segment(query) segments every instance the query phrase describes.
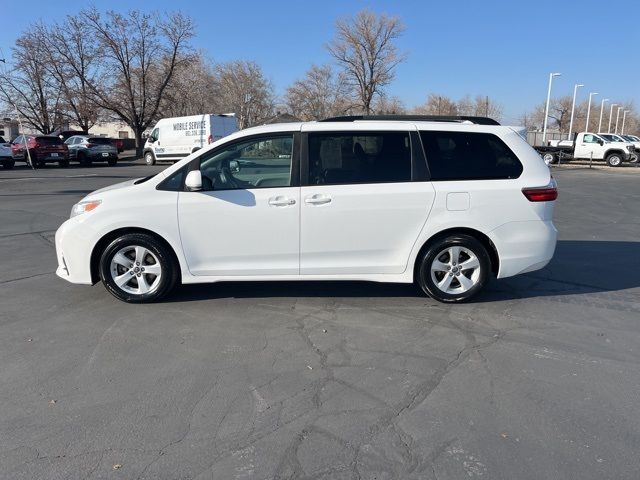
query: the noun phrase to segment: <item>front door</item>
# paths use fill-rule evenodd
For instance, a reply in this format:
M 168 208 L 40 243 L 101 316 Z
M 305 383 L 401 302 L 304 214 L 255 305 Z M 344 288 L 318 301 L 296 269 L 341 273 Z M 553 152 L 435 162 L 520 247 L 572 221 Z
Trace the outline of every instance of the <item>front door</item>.
M 294 169 L 297 159 L 298 135 L 292 132 L 257 136 L 232 142 L 203 154 L 198 161 L 203 180 L 203 192 L 180 192 L 178 202 L 178 217 L 183 250 L 191 273 L 195 275 L 220 276 L 293 275 L 299 274 L 299 237 L 300 191 Z
M 308 181 L 301 191 L 301 238 L 300 271 L 302 275 L 397 274 L 404 272 L 412 248 L 427 219 L 434 197 L 434 189 L 430 182 L 412 181 L 412 155 L 409 131 L 354 131 L 350 132 L 309 132 L 308 137 Z
M 598 135 L 587 133 L 582 136 L 582 141 L 576 142 L 574 154 L 575 158 L 590 158 L 593 154 L 593 158 L 600 159 L 602 158 L 602 147 L 599 142 L 603 140 Z

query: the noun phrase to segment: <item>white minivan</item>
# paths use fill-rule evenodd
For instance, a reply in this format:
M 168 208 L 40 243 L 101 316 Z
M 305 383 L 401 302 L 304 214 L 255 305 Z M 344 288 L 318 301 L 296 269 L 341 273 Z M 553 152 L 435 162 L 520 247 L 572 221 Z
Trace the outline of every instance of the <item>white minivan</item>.
M 228 135 L 237 131 L 237 120 L 234 114 L 204 114 L 191 116 L 168 118 L 164 118 L 158 121 L 145 143 L 143 156 L 147 165 L 155 165 L 156 161 L 170 161 L 174 162 L 182 159 L 188 155 Z
M 465 301 L 479 292 L 491 276 L 503 278 L 543 268 L 554 255 L 557 232 L 551 219 L 558 190 L 546 164 L 515 130 L 481 117 L 377 116 L 369 117 L 343 117 L 317 122 L 266 125 L 240 131 L 196 152 L 152 177 L 132 180 L 93 192 L 73 207 L 70 218 L 55 232 L 59 276 L 73 283 L 93 284 L 101 280 L 109 292 L 125 302 L 157 301 L 179 283 L 262 280 L 352 280 L 417 283 L 425 293 L 443 302 Z

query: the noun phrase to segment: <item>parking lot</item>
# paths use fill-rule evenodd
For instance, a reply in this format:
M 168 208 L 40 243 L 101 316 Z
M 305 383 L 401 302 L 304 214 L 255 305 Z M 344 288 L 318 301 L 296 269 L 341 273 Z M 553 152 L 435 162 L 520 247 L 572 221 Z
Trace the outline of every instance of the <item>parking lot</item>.
M 554 261 L 542 271 L 495 282 L 472 304 L 449 306 L 422 297 L 413 286 L 341 282 L 234 283 L 182 287 L 162 304 L 132 305 L 117 301 L 101 286 L 74 286 L 55 277 L 54 231 L 68 217 L 71 205 L 93 189 L 162 170 L 124 161 L 119 167 L 15 169 L 0 174 L 0 478 L 109 478 L 224 479 L 228 478 L 425 479 L 638 479 L 640 470 L 640 174 L 620 170 L 554 169 L 560 192 L 555 218 L 560 235 Z

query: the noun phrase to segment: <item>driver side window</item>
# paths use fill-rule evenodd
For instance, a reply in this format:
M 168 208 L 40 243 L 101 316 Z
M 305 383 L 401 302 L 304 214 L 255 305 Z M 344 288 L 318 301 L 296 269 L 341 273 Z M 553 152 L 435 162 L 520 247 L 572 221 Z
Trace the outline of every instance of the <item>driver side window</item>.
M 588 134 L 584 136 L 584 142 L 587 143 L 597 143 L 599 139 L 599 138 L 594 135 L 590 134 Z
M 257 137 L 227 145 L 203 155 L 200 160 L 200 167 L 204 190 L 225 190 L 284 187 L 291 186 L 291 170 L 293 151 L 293 133 Z

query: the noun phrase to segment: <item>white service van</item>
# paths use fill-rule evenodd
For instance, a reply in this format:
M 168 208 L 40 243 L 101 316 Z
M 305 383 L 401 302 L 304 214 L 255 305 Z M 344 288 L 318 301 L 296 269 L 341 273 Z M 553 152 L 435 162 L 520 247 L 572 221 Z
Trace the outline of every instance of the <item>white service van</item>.
M 237 131 L 237 120 L 234 114 L 204 114 L 183 117 L 165 118 L 158 121 L 147 140 L 144 147 L 144 157 L 147 165 L 153 165 L 158 161 L 177 161 L 207 145 Z

